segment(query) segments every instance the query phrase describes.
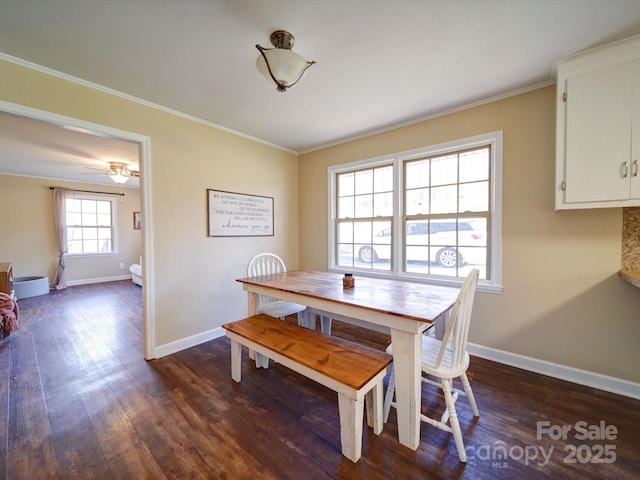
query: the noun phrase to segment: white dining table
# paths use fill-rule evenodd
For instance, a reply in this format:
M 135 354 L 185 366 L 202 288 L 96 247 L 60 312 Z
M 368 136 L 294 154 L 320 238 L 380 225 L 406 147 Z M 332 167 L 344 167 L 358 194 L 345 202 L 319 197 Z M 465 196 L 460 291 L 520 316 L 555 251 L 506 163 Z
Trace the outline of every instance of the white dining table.
M 265 295 L 278 299 L 304 305 L 321 312 L 354 319 L 388 328 L 391 336 L 396 387 L 396 404 L 399 442 L 414 450 L 418 448 L 420 441 L 421 372 L 421 334 L 437 320 L 447 314 L 454 304 L 459 293 L 459 288 L 431 285 L 393 279 L 386 279 L 356 276 L 354 288 L 343 288 L 343 275 L 334 273 L 305 270 L 295 270 L 281 273 L 238 279 L 247 293 L 249 315 L 256 315 L 257 295 Z

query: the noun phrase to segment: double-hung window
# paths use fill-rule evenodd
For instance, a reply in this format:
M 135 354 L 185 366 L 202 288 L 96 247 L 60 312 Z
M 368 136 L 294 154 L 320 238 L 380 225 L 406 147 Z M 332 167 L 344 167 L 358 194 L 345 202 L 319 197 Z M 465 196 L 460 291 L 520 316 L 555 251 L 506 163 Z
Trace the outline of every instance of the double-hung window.
M 360 272 L 375 275 L 394 275 L 445 283 L 461 282 L 473 268 L 479 269 L 481 281 L 489 290 L 500 285 L 501 162 L 502 150 L 502 132 L 493 133 L 385 157 L 329 168 L 330 212 L 330 270 Z
M 107 254 L 116 253 L 116 229 L 115 200 L 96 196 L 76 194 L 76 196 L 67 198 L 65 204 L 65 223 L 68 251 L 68 255 L 86 255 Z

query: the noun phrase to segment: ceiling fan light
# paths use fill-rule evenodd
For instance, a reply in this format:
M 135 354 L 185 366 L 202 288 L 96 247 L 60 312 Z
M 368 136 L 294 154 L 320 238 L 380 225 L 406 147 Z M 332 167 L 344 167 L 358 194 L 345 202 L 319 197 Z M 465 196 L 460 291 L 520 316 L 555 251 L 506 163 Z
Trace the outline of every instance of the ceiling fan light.
M 130 177 L 124 173 L 114 172 L 113 172 L 109 174 L 111 179 L 116 183 L 118 184 L 122 184 L 126 183 L 129 179 Z
M 271 36 L 271 41 L 275 48 L 269 49 L 257 45 L 255 47 L 261 52 L 256 61 L 257 70 L 269 80 L 272 80 L 276 85 L 278 91 L 283 92 L 297 83 L 304 75 L 307 69 L 315 63 L 314 61 L 307 61 L 300 55 L 291 50 L 294 42 L 293 36 L 287 32 L 281 31 L 276 31 Z

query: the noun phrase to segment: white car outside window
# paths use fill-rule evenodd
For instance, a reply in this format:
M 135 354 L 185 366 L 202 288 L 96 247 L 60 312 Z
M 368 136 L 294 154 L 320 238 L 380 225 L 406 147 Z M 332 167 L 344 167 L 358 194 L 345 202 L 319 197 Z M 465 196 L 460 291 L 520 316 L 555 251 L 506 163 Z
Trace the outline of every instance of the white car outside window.
M 486 225 L 480 225 L 478 220 L 446 220 L 416 221 L 407 222 L 406 243 L 406 261 L 434 262 L 442 267 L 452 267 L 465 264 L 484 264 L 486 260 Z M 374 236 L 373 244 L 360 247 L 358 254 L 361 261 L 369 263 L 379 260 L 389 260 L 391 256 L 391 228 L 386 228 Z

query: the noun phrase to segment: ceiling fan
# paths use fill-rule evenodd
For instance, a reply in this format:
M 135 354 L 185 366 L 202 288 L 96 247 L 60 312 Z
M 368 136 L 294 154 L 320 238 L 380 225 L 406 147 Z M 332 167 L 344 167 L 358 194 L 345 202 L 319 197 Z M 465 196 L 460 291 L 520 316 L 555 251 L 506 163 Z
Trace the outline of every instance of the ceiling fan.
M 115 183 L 122 184 L 126 183 L 130 178 L 139 178 L 140 174 L 138 170 L 134 170 L 130 169 L 128 165 L 124 163 L 120 162 L 108 162 L 109 170 L 105 171 L 96 168 L 90 167 L 86 167 L 84 168 L 95 170 L 99 170 L 101 174 L 108 174 Z

